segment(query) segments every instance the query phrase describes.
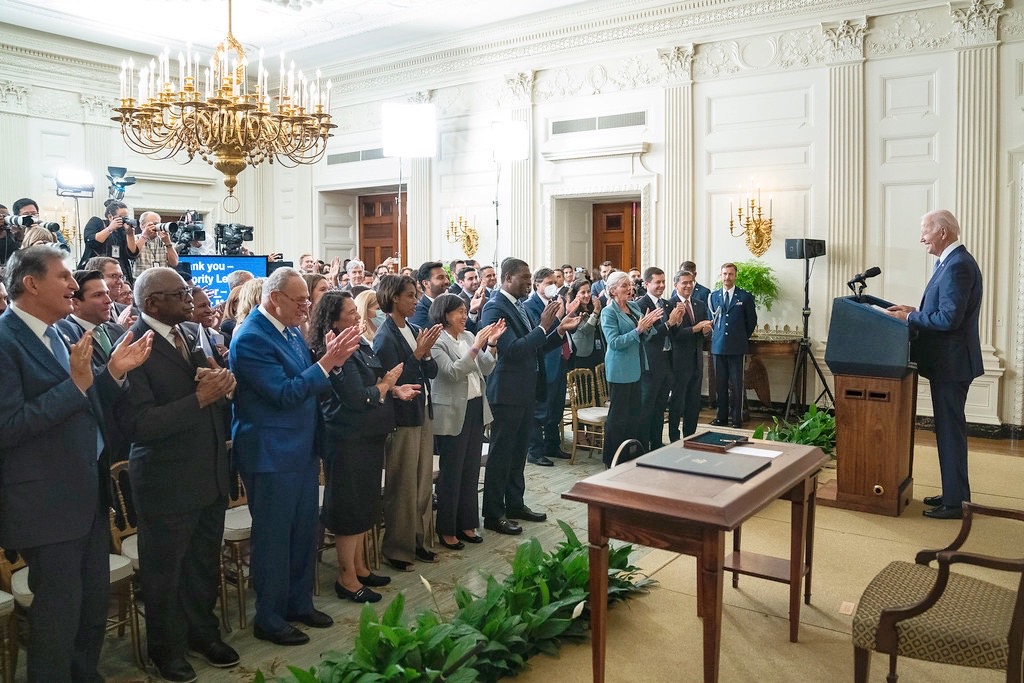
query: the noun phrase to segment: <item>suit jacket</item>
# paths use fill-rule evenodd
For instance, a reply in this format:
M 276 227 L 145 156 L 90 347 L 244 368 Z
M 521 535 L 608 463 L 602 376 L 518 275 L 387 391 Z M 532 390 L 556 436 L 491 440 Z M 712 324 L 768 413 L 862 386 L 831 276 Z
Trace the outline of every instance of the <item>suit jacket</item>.
M 500 318 L 506 321 L 506 331 L 498 340 L 498 356 L 496 366 L 487 383 L 487 399 L 491 405 L 502 404 L 521 406 L 532 406 L 537 399 L 546 394 L 546 382 L 537 382 L 542 366 L 541 354 L 561 345 L 561 338 L 553 327 L 549 335 L 539 326 L 528 327 L 521 317 L 517 308 L 504 294 L 499 292 L 483 309 L 480 323 L 484 326 L 494 323 Z
M 745 355 L 748 350 L 748 340 L 755 330 L 757 323 L 756 308 L 752 294 L 735 286 L 730 306 L 726 309 L 723 303 L 723 289 L 718 289 L 711 293 L 708 308 L 713 322 L 711 351 L 714 355 Z
M 561 353 L 562 340 L 560 337 L 558 345 L 544 354 L 542 368 L 544 376 L 538 379 L 545 383 L 554 381 L 559 377 L 562 360 Z M 523 305 L 533 325 L 538 326 L 541 316 L 546 304 L 535 291 L 527 299 Z
M 691 298 L 694 301 L 699 301 L 707 307 L 711 291 L 708 287 L 695 282 Z
M 920 374 L 932 381 L 969 381 L 984 373 L 979 336 L 979 318 L 982 293 L 982 274 L 974 258 L 961 244 L 952 251 L 937 269 L 925 289 L 919 309 L 908 316 L 908 323 L 918 331 L 918 338 L 911 344 L 912 358 L 917 362 Z
M 183 322 L 180 326 L 186 335 L 194 340 L 194 346 L 189 346 L 192 351 L 202 351 L 204 355 L 214 359 L 217 365 L 222 368 L 228 367 L 228 359 L 223 355 L 219 351 L 210 339 L 208 329 L 204 326 L 198 323 L 192 322 Z M 207 348 L 210 348 L 207 354 Z
M 589 313 L 591 314 L 585 314 L 585 318 L 577 328 L 571 334 L 573 344 L 575 348 L 575 355 L 579 357 L 588 357 L 594 352 L 595 346 L 595 340 L 598 334 L 599 314 Z
M 703 332 L 694 332 L 693 327 L 696 323 L 708 319 L 707 307 L 691 295 L 691 306 L 693 310 L 695 319 L 691 319 L 688 314 L 684 314 L 683 321 L 671 330 L 672 340 L 672 355 L 673 369 L 677 376 L 685 375 L 689 376 L 694 372 L 702 373 L 704 338 Z M 677 293 L 673 292 L 669 300 L 669 307 L 673 308 L 681 301 Z
M 129 373 L 130 389 L 116 404 L 115 413 L 120 429 L 132 443 L 129 459 L 129 474 L 135 505 L 147 516 L 195 511 L 212 504 L 219 498 L 227 500 L 229 492 L 229 463 L 226 443 L 228 436 L 229 404 L 223 398 L 201 409 L 196 394 L 196 374 L 199 358 L 184 359 L 177 349 L 161 335 L 154 335 L 152 354 L 142 365 Z M 141 317 L 131 329 L 137 339 L 150 330 L 150 327 Z
M 642 367 L 641 348 L 641 337 L 649 337 L 653 332 L 653 327 L 641 335 L 637 328 L 637 322 L 642 316 L 638 303 L 631 301 L 626 303 L 636 319 L 632 319 L 620 310 L 614 301 L 601 310 L 601 325 L 607 344 L 605 359 L 605 372 L 607 381 L 624 384 L 638 381 L 641 376 Z
M 419 362 L 414 355 L 415 349 L 409 346 L 394 320 L 389 315 L 378 329 L 373 341 L 373 349 L 385 370 L 389 370 L 400 363 L 404 363 L 403 371 L 396 384 L 419 384 L 425 390 L 413 400 L 396 402 L 395 407 L 395 418 L 398 426 L 419 426 L 423 424 L 425 413 L 433 419 L 433 399 L 427 390 L 431 379 L 437 375 L 437 365 L 432 356 Z M 421 330 L 407 319 L 406 323 L 410 328 L 415 338 Z
M 319 454 L 322 425 L 317 397 L 330 389 L 330 381 L 320 367 L 313 363 L 302 342 L 289 342 L 257 307 L 235 331 L 229 354 L 229 361 L 237 382 L 232 423 L 233 459 L 238 470 L 245 473 L 306 471 Z
M 385 373 L 382 363 L 366 340 L 361 340 L 359 348 L 344 364 L 340 372 L 336 370 L 330 373 L 331 390 L 322 401 L 321 408 L 328 435 L 335 440 L 350 440 L 368 436 L 383 435 L 395 430 L 396 425 L 394 405 L 395 401 L 390 395 L 385 395 L 383 403 L 376 385 Z
M 418 301 L 413 315 L 407 320 L 418 328 L 425 328 L 430 327 L 429 320 L 429 309 L 433 301 L 424 294 Z
M 105 433 L 105 425 L 114 402 L 127 385 L 119 386 L 105 369 L 97 373 L 92 387 L 84 395 L 46 346 L 10 308 L 0 316 L 0 376 L 4 380 L 0 395 L 0 546 L 17 550 L 67 541 L 85 536 L 101 504 L 110 504 L 109 463 L 105 454 L 97 461 L 97 432 Z
M 483 377 L 491 374 L 496 364 L 496 359 L 486 349 L 475 355 L 471 354 L 464 355 L 460 352 L 459 344 L 443 331 L 434 346 L 432 353 L 438 367 L 438 373 L 431 383 L 431 391 L 434 403 L 434 434 L 455 436 L 461 433 L 464 426 L 469 385 L 469 376 L 474 373 L 479 379 L 481 390 L 485 393 L 486 385 Z M 483 424 L 489 424 L 492 420 L 489 404 L 484 394 L 483 399 Z M 464 331 L 459 339 L 472 347 L 474 340 L 474 335 L 468 331 Z
M 85 331 L 81 324 L 70 316 L 57 321 L 55 325 L 71 344 L 76 343 L 80 340 Z M 109 357 L 94 337 L 92 344 L 92 362 L 94 369 L 100 369 L 107 364 Z M 123 334 L 123 329 L 119 335 L 110 328 L 109 323 L 104 326 L 112 347 Z M 120 326 L 114 323 L 114 327 L 120 329 Z
M 663 352 L 666 338 L 671 342 L 671 329 L 668 324 L 669 313 L 672 309 L 667 301 L 660 299 L 662 311 L 662 319 L 652 327 L 650 333 L 643 341 L 647 354 L 649 368 L 644 371 L 656 375 L 671 371 L 671 355 Z M 636 301 L 642 314 L 646 314 L 657 306 L 649 295 L 645 294 Z

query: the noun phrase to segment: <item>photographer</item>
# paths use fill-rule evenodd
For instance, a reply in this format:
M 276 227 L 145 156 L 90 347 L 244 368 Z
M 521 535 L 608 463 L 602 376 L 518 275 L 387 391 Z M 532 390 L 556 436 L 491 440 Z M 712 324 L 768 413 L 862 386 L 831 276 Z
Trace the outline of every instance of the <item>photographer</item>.
M 135 261 L 133 272 L 135 277 L 148 268 L 157 267 L 169 267 L 174 268 L 178 263 L 178 255 L 175 249 L 166 224 L 161 224 L 161 217 L 154 212 L 146 211 L 140 217 L 139 222 L 141 230 L 135 241 L 138 247 L 138 257 Z
M 116 259 L 130 284 L 134 282 L 133 263 L 139 255 L 139 249 L 135 236 L 135 222 L 128 218 L 128 210 L 125 203 L 109 198 L 105 203 L 105 218 L 91 217 L 84 229 L 85 251 L 82 258 L 83 262 L 94 256 L 106 256 Z
M 0 205 L 0 261 L 5 263 L 11 254 L 18 250 L 24 234 L 24 227 L 18 223 L 7 225 L 6 218 L 11 215 L 9 210 L 5 205 Z

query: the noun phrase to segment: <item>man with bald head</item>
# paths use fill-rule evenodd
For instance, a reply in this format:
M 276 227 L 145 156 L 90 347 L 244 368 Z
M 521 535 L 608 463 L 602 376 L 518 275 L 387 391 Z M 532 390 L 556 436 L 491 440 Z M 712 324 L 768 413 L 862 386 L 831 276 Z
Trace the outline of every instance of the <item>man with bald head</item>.
M 153 211 L 147 211 L 140 216 L 139 221 L 141 232 L 136 238 L 139 253 L 133 265 L 134 276 L 138 277 L 144 270 L 154 267 L 169 267 L 173 268 L 178 265 L 179 258 L 169 233 L 166 229 L 160 229 L 161 217 Z
M 973 379 L 984 373 L 979 336 L 979 318 L 982 293 L 982 275 L 977 263 L 960 240 L 960 226 L 953 214 L 946 210 L 936 210 L 922 216 L 920 242 L 925 246 L 928 254 L 938 259 L 923 295 L 920 308 L 898 304 L 889 308 L 889 314 L 908 323 L 918 334 L 911 347 L 911 356 L 917 363 L 919 373 L 929 380 L 935 425 L 942 489 L 941 495 L 925 497 L 925 516 L 940 519 L 961 519 L 962 503 L 971 500 L 968 472 L 967 427 L 965 409 L 968 392 Z
M 229 461 L 227 452 L 229 405 L 225 397 L 236 388 L 231 371 L 208 366 L 205 354 L 196 350 L 196 339 L 181 328 L 193 312 L 192 289 L 173 268 L 156 267 L 145 270 L 135 282 L 134 297 L 141 316 L 130 330 L 136 337 L 153 331 L 153 351 L 144 364 L 129 373 L 130 389 L 115 407 L 118 424 L 132 444 L 129 459 L 129 477 L 138 520 L 139 574 L 146 610 L 147 652 L 164 680 L 184 682 L 196 680 L 196 673 L 184 656 L 190 649 L 218 668 L 238 664 L 238 654 L 222 641 L 214 610 L 218 594 L 220 548 L 229 491 Z

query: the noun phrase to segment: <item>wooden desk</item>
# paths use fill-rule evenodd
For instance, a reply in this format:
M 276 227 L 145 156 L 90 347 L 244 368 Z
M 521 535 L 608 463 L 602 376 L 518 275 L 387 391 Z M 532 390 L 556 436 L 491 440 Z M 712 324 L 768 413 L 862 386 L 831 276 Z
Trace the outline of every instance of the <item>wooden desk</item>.
M 790 640 L 796 643 L 799 623 L 801 577 L 805 579 L 805 602 L 809 603 L 813 541 L 814 497 L 818 470 L 828 459 L 818 448 L 771 442 L 769 448 L 783 451 L 769 467 L 744 483 L 637 466 L 631 461 L 576 483 L 564 498 L 588 504 L 593 681 L 603 683 L 606 640 L 608 541 L 613 538 L 697 557 L 697 612 L 703 620 L 704 682 L 718 681 L 724 572 L 745 573 L 790 584 Z M 727 561 L 724 555 L 725 531 L 738 530 L 741 524 L 779 497 L 791 501 L 791 555 L 788 561 L 740 552 L 738 534 L 734 539 L 734 551 Z M 664 448 L 680 448 L 674 444 Z

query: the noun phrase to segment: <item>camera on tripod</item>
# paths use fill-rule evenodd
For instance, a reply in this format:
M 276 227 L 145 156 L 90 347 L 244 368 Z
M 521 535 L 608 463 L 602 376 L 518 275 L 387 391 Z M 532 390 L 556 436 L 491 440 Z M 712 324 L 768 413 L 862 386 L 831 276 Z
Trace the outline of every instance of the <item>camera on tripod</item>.
M 174 222 L 163 224 L 173 231 L 171 235 L 178 251 L 184 253 L 192 242 L 197 241 L 204 241 L 206 237 L 204 224 L 198 218 L 198 212 L 194 210 L 188 210 L 177 223 Z
M 254 239 L 253 235 L 254 227 L 235 223 L 225 224 L 215 224 L 215 238 L 217 242 L 217 251 L 222 255 L 240 255 L 243 242 L 250 242 Z

